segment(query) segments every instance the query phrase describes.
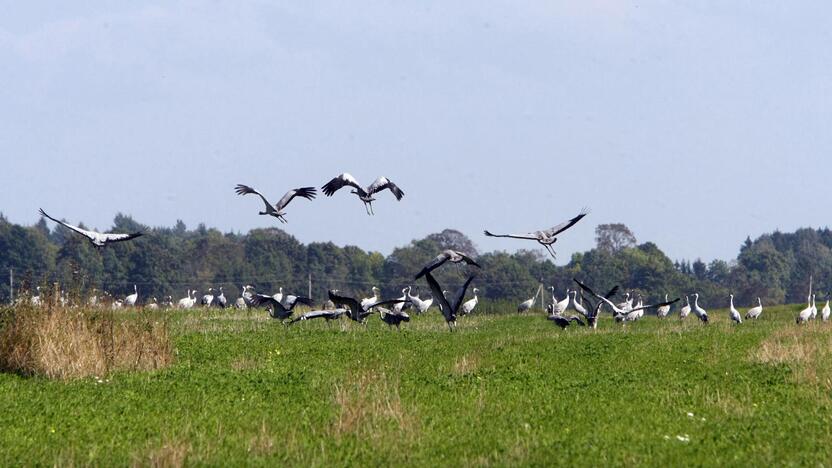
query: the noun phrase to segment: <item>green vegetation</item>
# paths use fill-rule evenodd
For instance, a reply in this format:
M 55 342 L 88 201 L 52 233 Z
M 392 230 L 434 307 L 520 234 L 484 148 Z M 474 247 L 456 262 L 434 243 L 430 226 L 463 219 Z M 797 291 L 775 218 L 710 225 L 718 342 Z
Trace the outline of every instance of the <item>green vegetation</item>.
M 449 229 L 416 240 L 391 252 L 387 257 L 352 246 L 339 247 L 331 243 L 304 244 L 278 228 L 256 229 L 245 234 L 225 233 L 201 225 L 192 231 L 180 222 L 173 228 L 148 228 L 121 214 L 114 219 L 113 232 L 146 231 L 147 236 L 97 252 L 86 241 L 62 228 L 50 228 L 43 220 L 33 227 L 21 227 L 0 217 L 0 303 L 9 303 L 8 270 L 14 269 L 17 288 L 30 289 L 58 282 L 63 290 L 79 292 L 84 299 L 95 289 L 123 298 L 138 284 L 141 305 L 155 297 L 160 301 L 166 296 L 185 297 L 188 288 L 206 292 L 209 287 L 224 286 L 226 297 L 237 298 L 242 284 L 253 284 L 259 292 L 276 293 L 279 286 L 295 294 L 307 293 L 308 279 L 312 277 L 312 298 L 323 298 L 330 287 L 362 298 L 370 295 L 371 286 L 380 286 L 384 297 L 400 297 L 402 288 L 413 283 L 413 275 L 442 249 L 453 248 L 477 255 L 476 245 L 461 232 Z M 477 260 L 483 266 L 474 285 L 480 289 L 482 298 L 518 303 L 531 297 L 541 281 L 556 285 L 559 298 L 575 276 L 600 289 L 617 284 L 627 290 L 643 295 L 648 302 L 699 291 L 706 298 L 725 298 L 733 292 L 737 305 L 752 305 L 760 296 L 764 304 L 796 303 L 805 301 L 811 275 L 820 300 L 832 286 L 832 229 L 801 229 L 793 233 L 769 233 L 752 242 L 750 238 L 741 247 L 735 262 L 672 261 L 652 242 L 639 243 L 623 224 L 599 225 L 596 234 L 597 248 L 573 255 L 564 266 L 556 266 L 541 250 L 479 253 Z M 452 288 L 461 284 L 466 276 L 455 268 L 445 268 L 435 273 L 440 284 Z
M 760 321 L 733 327 L 725 310 L 710 310 L 713 323 L 704 327 L 691 317 L 681 324 L 675 316 L 662 322 L 651 316 L 622 328 L 605 315 L 597 331 L 574 327 L 561 331 L 538 314 L 477 315 L 460 320 L 458 333 L 450 334 L 436 312 L 415 319 L 397 333 L 372 317 L 366 328 L 344 321 L 332 324 L 309 322 L 287 327 L 268 319 L 262 311 L 230 312 L 216 311 L 167 312 L 176 355 L 172 366 L 157 371 L 127 372 L 67 381 L 0 373 L 0 463 L 5 466 L 20 464 L 149 464 L 373 465 L 405 463 L 419 465 L 746 465 L 824 465 L 831 459 L 832 398 L 831 325 L 817 322 L 799 328 L 793 322 L 798 307 L 766 308 Z

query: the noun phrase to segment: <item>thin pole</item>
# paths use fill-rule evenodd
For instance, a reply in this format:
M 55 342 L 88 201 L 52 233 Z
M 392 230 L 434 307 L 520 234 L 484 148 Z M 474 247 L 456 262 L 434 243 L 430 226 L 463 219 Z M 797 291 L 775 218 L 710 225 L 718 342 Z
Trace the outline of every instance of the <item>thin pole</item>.
M 10 303 L 14 305 L 14 281 L 13 270 L 11 267 L 9 270 L 10 280 L 9 278 L 10 284 Z
M 308 296 L 311 300 L 312 298 L 312 280 L 311 273 L 309 273 L 308 276 Z

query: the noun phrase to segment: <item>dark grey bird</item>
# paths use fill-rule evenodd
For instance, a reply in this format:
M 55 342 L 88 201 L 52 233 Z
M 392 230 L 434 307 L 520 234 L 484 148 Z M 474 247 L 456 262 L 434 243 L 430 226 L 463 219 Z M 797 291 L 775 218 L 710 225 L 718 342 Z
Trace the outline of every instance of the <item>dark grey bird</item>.
M 113 243 L 127 241 L 142 236 L 144 233 L 138 232 L 126 234 L 108 233 L 104 233 L 104 234 L 88 230 L 72 225 L 49 216 L 42 208 L 38 212 L 43 216 L 67 228 L 84 237 L 96 248 L 101 248 Z
M 443 289 L 429 272 L 424 275 L 428 283 L 434 298 L 440 306 L 440 309 L 450 330 L 453 331 L 456 323 L 457 314 L 462 304 L 468 287 L 475 277 L 475 275 L 471 275 L 459 289 L 449 302 L 443 293 Z
M 574 315 L 567 317 L 560 315 L 551 315 L 546 318 L 554 322 L 554 324 L 564 329 L 574 322 L 581 326 L 585 326 L 586 325 L 578 316 Z
M 597 322 L 601 309 L 605 303 L 599 300 L 596 304 L 590 299 L 583 295 L 583 292 L 580 293 L 584 303 L 586 303 L 589 308 L 584 312 L 579 311 L 585 318 L 590 328 L 595 329 L 597 328 Z M 618 291 L 619 287 L 615 286 L 604 296 L 608 299 L 612 299 Z
M 404 301 L 397 299 L 381 301 L 376 302 L 362 306 L 360 302 L 354 298 L 340 295 L 337 290 L 328 290 L 328 298 L 337 306 L 349 309 L 346 313 L 348 317 L 354 321 L 361 323 L 365 323 L 367 317 L 373 313 L 372 309 L 376 307 L 396 304 Z
M 450 249 L 447 249 L 442 252 L 424 267 L 415 277 L 415 279 L 419 279 L 427 273 L 430 272 L 439 267 L 448 261 L 455 264 L 463 263 L 481 268 L 481 266 L 471 257 L 465 253 Z
M 503 237 L 526 240 L 533 240 L 544 246 L 553 258 L 555 258 L 555 253 L 552 246 L 557 240 L 557 236 L 573 226 L 589 213 L 585 208 L 580 214 L 569 220 L 548 229 L 521 234 L 494 234 L 487 230 L 483 231 L 485 235 L 491 237 Z
M 293 314 L 293 310 L 296 305 L 301 304 L 309 306 L 313 305 L 313 302 L 310 298 L 294 296 L 287 296 L 292 299 L 285 298 L 282 302 L 277 300 L 272 296 L 261 294 L 254 294 L 251 299 L 252 306 L 261 306 L 266 307 L 271 317 L 275 319 L 284 320 L 288 318 Z
M 333 320 L 337 320 L 343 315 L 348 312 L 347 309 L 339 308 L 340 309 L 328 310 L 319 310 L 307 312 L 297 317 L 286 323 L 289 325 L 293 324 L 299 321 L 314 320 L 312 319 L 323 318 L 328 323 Z
M 214 297 L 211 305 L 224 309 L 227 305 L 227 299 L 224 294 L 222 285 L 219 288 L 219 294 Z
M 289 203 L 296 197 L 305 198 L 312 201 L 316 196 L 316 189 L 313 187 L 303 187 L 290 190 L 273 206 L 260 192 L 253 188 L 239 183 L 235 188 L 235 192 L 239 195 L 256 194 L 261 198 L 265 205 L 265 211 L 258 212 L 261 215 L 268 215 L 276 218 L 283 223 L 287 223 L 284 210 Z
M 679 301 L 680 297 L 673 300 L 652 305 L 643 305 L 627 310 L 622 310 L 607 297 L 599 295 L 587 286 L 576 279 L 572 279 L 585 291 L 609 306 L 612 311 L 616 321 L 620 321 L 625 320 L 627 315 L 639 311 L 673 304 Z
M 357 195 L 359 199 L 363 202 L 368 215 L 375 215 L 372 206 L 372 202 L 376 200 L 373 195 L 387 189 L 399 200 L 403 198 L 404 192 L 390 180 L 383 176 L 376 179 L 370 186 L 363 188 L 353 176 L 348 173 L 342 173 L 325 184 L 322 189 L 326 196 L 331 196 L 337 191 L 345 186 L 350 186 L 354 188 L 350 193 Z
M 396 312 L 396 311 L 377 306 L 376 309 L 379 313 L 380 318 L 384 322 L 390 327 L 394 326 L 400 330 L 400 324 L 403 322 L 410 322 L 410 316 L 406 312 L 400 311 Z

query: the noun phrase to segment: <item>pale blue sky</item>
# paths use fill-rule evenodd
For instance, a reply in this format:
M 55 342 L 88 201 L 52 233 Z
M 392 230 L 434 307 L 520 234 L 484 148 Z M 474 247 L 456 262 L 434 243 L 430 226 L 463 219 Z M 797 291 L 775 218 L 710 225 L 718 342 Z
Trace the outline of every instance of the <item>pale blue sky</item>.
M 385 252 L 447 226 L 466 232 L 484 250 L 532 247 L 515 241 L 483 238 L 481 230 L 518 231 L 548 227 L 590 206 L 593 213 L 558 242 L 559 263 L 594 244 L 594 227 L 601 222 L 625 222 L 641 241 L 653 240 L 673 258 L 733 258 L 746 235 L 828 224 L 832 131 L 832 2 L 636 2 L 596 0 L 592 1 L 418 2 L 0 2 L 0 210 L 13 222 L 32 224 L 41 206 L 51 214 L 106 230 L 118 210 L 150 225 L 173 225 L 177 219 L 235 231 L 280 224 L 258 215 L 259 201 L 234 195 L 235 183 L 254 185 L 276 200 L 290 186 L 320 185 L 344 170 L 366 183 L 386 174 L 407 193 L 401 203 L 384 193 L 375 204 L 376 217 L 367 217 L 360 202 L 347 192 L 309 202 L 297 199 L 289 208 L 287 231 L 303 242 L 330 240 Z

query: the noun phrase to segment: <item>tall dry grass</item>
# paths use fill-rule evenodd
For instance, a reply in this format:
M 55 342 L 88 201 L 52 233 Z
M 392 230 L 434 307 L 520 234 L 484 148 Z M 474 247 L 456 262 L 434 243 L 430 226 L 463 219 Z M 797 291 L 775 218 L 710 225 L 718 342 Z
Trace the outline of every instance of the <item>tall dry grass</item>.
M 57 307 L 41 308 L 22 305 L 0 311 L 0 370 L 25 375 L 35 375 L 64 380 L 95 376 L 104 376 L 113 371 L 136 370 L 153 370 L 169 366 L 173 359 L 173 350 L 168 325 L 165 321 L 157 321 L 148 316 L 118 313 L 107 310 L 91 309 L 77 309 Z

